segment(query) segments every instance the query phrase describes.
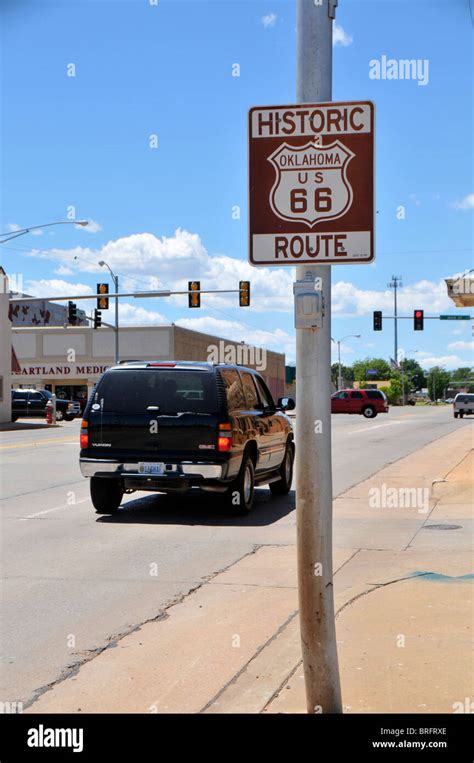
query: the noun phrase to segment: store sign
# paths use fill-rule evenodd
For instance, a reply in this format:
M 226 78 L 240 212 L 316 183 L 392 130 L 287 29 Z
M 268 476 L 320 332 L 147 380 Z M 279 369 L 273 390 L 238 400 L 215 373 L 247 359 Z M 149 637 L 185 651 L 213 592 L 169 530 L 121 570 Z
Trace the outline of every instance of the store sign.
M 51 377 L 60 377 L 69 376 L 74 378 L 83 376 L 86 377 L 99 375 L 105 372 L 110 367 L 107 365 L 87 365 L 81 364 L 61 366 L 28 366 L 20 364 L 21 370 L 12 375 Z

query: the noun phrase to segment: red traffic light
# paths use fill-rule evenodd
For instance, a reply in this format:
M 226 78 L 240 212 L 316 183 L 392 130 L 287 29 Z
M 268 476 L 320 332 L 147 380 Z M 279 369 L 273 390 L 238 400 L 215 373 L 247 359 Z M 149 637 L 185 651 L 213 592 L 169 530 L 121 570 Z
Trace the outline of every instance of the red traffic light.
M 424 311 L 422 310 L 414 310 L 414 329 L 415 331 L 419 331 L 424 329 Z

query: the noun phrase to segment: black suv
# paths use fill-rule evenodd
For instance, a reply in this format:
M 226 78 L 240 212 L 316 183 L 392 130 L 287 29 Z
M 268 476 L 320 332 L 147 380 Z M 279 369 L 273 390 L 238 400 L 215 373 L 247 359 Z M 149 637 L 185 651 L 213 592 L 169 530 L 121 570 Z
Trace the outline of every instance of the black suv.
M 19 418 L 46 418 L 46 408 L 47 404 L 52 398 L 52 393 L 47 390 L 40 390 L 19 388 L 21 389 L 12 390 L 12 413 L 11 418 L 14 423 Z M 56 416 L 57 420 L 73 421 L 78 412 L 75 404 L 68 400 L 56 399 Z
M 118 509 L 125 491 L 145 490 L 169 493 L 186 491 L 195 487 L 222 495 L 227 504 L 238 513 L 246 513 L 251 510 L 256 485 L 269 483 L 273 494 L 287 494 L 291 487 L 294 457 L 294 441 L 292 424 L 285 411 L 295 408 L 292 399 L 281 398 L 276 406 L 262 377 L 252 369 L 231 365 L 179 361 L 131 362 L 112 367 L 103 374 L 88 401 L 81 427 L 80 467 L 83 475 L 91 478 L 90 488 L 92 501 L 97 513 L 108 514 Z

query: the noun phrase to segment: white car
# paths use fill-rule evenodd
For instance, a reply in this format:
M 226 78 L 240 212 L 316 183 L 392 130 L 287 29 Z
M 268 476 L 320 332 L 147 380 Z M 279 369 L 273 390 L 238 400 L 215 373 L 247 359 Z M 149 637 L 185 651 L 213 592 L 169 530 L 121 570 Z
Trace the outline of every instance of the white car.
M 474 393 L 458 393 L 454 399 L 453 408 L 454 418 L 463 418 L 464 415 L 470 415 L 474 414 Z

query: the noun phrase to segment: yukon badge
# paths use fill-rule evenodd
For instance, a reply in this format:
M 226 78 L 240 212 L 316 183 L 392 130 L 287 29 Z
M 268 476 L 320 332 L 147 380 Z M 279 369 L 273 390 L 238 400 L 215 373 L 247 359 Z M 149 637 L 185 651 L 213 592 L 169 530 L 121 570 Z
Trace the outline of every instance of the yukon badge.
M 337 140 L 329 145 L 321 145 L 316 142 L 311 141 L 301 146 L 292 146 L 285 143 L 281 144 L 268 158 L 275 168 L 277 177 L 270 194 L 270 204 L 275 215 L 284 220 L 303 222 L 311 228 L 319 222 L 341 217 L 352 204 L 353 192 L 346 175 L 347 165 L 355 154 Z

